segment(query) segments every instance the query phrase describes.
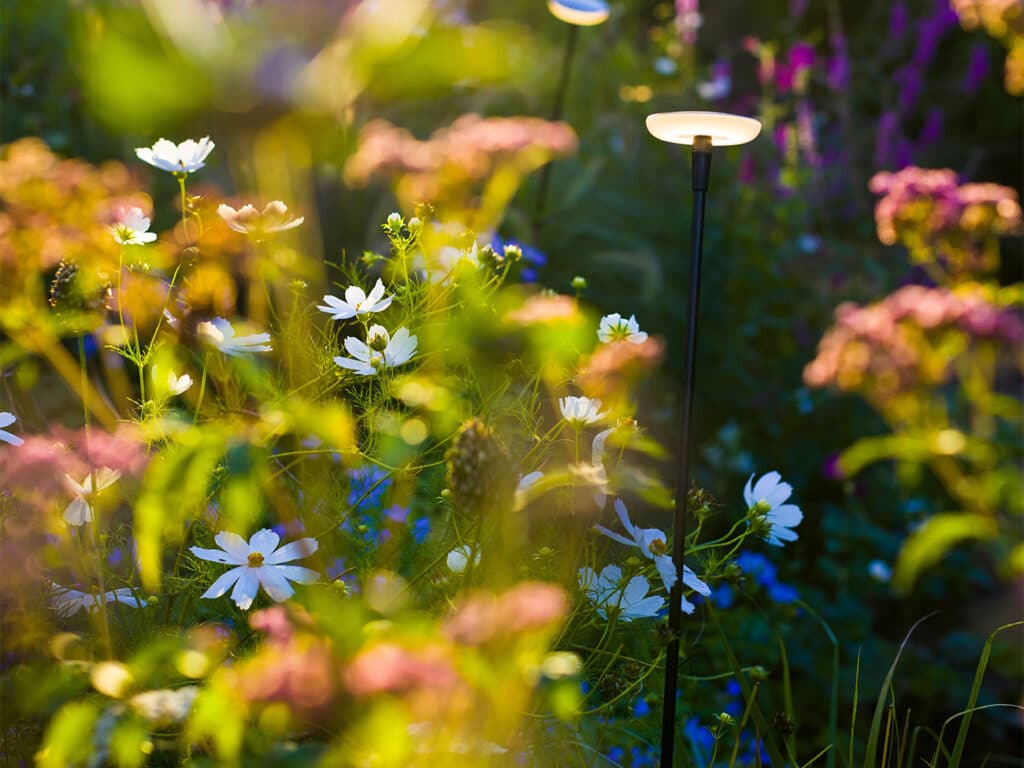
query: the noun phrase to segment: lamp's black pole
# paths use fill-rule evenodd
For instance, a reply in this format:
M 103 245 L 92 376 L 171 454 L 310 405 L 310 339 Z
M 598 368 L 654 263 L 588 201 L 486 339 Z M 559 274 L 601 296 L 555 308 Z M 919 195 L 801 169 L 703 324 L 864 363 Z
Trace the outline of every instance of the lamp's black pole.
M 683 565 L 687 532 L 687 509 L 688 503 L 690 438 L 696 352 L 698 333 L 698 320 L 705 200 L 709 182 L 712 144 L 709 136 L 696 136 L 692 146 L 692 188 L 693 194 L 689 284 L 688 319 L 683 396 L 680 418 L 679 449 L 679 467 L 675 497 L 672 557 L 677 578 L 670 592 L 669 619 L 669 638 L 666 659 L 660 768 L 672 768 L 675 742 L 676 698 L 678 682 Z
M 562 63 L 559 83 L 552 112 L 551 121 L 557 121 L 562 117 L 572 66 L 578 31 L 578 26 L 574 24 L 568 24 L 569 30 Z M 542 167 L 532 222 L 535 237 L 539 230 L 550 182 L 550 176 L 552 163 L 548 162 Z

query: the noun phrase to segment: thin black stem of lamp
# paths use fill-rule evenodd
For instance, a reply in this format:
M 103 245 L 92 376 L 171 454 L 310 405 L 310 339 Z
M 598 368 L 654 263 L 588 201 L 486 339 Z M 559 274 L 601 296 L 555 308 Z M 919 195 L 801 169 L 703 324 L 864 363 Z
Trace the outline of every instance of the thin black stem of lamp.
M 694 140 L 692 152 L 692 188 L 693 192 L 687 338 L 685 356 L 685 376 L 680 418 L 679 449 L 679 469 L 675 495 L 672 558 L 677 578 L 670 592 L 669 619 L 669 638 L 666 660 L 660 768 L 672 768 L 675 742 L 676 701 L 680 648 L 682 581 L 687 530 L 687 514 L 688 510 L 690 439 L 696 356 L 705 199 L 709 183 L 712 144 L 710 137 L 698 136 Z
M 559 120 L 563 114 L 578 33 L 578 26 L 570 23 L 563 57 L 559 82 L 551 118 L 552 122 Z M 539 230 L 544 210 L 549 187 L 552 163 L 548 162 L 542 168 L 533 216 L 532 226 L 535 238 Z

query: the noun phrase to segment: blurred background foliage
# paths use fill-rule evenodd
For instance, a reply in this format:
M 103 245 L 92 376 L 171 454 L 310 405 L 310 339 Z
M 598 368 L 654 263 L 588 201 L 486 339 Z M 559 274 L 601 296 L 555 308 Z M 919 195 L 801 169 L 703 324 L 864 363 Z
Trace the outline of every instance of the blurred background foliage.
M 879 242 L 869 181 L 877 172 L 913 166 L 954 169 L 962 179 L 1021 188 L 1023 114 L 1003 61 L 1019 40 L 1019 18 L 1001 26 L 962 22 L 945 0 L 845 3 L 836 0 L 697 3 L 623 0 L 600 27 L 580 30 L 563 116 L 579 137 L 575 149 L 557 149 L 543 215 L 537 218 L 538 161 L 513 167 L 521 184 L 497 225 L 499 234 L 539 250 L 538 282 L 568 294 L 574 275 L 587 278 L 583 298 L 598 312 L 635 313 L 644 329 L 666 340 L 663 368 L 641 382 L 639 419 L 652 436 L 671 447 L 681 369 L 689 212 L 686 153 L 650 139 L 642 120 L 650 112 L 699 107 L 756 114 L 766 126 L 757 144 L 715 154 L 706 240 L 697 403 L 698 483 L 723 499 L 736 499 L 749 472 L 774 467 L 795 485 L 806 516 L 798 543 L 778 565 L 778 580 L 793 584 L 839 638 L 842 702 L 848 708 L 858 654 L 861 686 L 879 684 L 908 626 L 934 609 L 941 612 L 917 634 L 901 660 L 899 709 L 934 728 L 964 704 L 983 639 L 998 625 L 1021 616 L 1020 565 L 1009 552 L 1020 533 L 1021 423 L 1016 410 L 980 436 L 999 456 L 972 476 L 980 487 L 998 473 L 1010 486 L 984 514 L 1001 517 L 998 547 L 956 546 L 896 593 L 876 561 L 893 568 L 908 534 L 937 513 L 959 512 L 956 494 L 928 466 L 929 449 L 913 450 L 896 419 L 856 390 L 839 393 L 806 385 L 803 374 L 840 303 L 872 304 L 901 285 L 930 283 L 920 264 L 909 264 L 903 245 Z M 35 135 L 62 156 L 122 161 L 157 137 L 214 136 L 219 144 L 203 182 L 285 200 L 308 217 L 303 247 L 329 264 L 327 279 L 340 279 L 362 254 L 388 248 L 378 223 L 407 200 L 381 175 L 354 183 L 346 170 L 368 123 L 384 118 L 424 142 L 463 115 L 551 117 L 567 29 L 534 0 L 385 0 L 375 3 L 167 0 L 4 2 L 0 129 L 4 144 Z M 821 744 L 828 727 L 821 705 L 833 650 L 816 620 L 796 603 L 766 597 L 774 576 L 739 591 L 744 610 L 718 614 L 739 659 L 777 669 L 775 633 L 786 638 L 800 740 Z M 1020 742 L 1020 714 L 996 711 L 975 719 L 971 739 L 977 754 L 1012 751 Z M 1019 633 L 994 654 L 982 702 L 1020 697 Z M 1024 278 L 1020 236 L 1000 237 L 998 264 L 979 280 L 994 295 Z M 704 627 L 685 668 L 695 675 L 726 669 L 715 633 Z M 957 409 L 974 395 L 948 379 L 929 392 L 952 407 L 940 428 L 971 434 L 976 422 L 958 420 Z M 736 695 L 715 684 L 694 681 L 695 716 L 705 721 Z M 905 441 L 868 459 L 845 451 L 863 438 L 893 434 Z M 985 386 L 1020 403 L 1020 368 L 1012 365 Z M 173 199 L 176 189 L 170 176 L 149 174 L 152 199 Z M 70 740 L 95 714 L 84 710 L 63 715 Z M 1020 297 L 1010 292 L 996 302 L 1019 313 Z M 156 212 L 159 229 L 175 225 L 176 213 Z M 367 721 L 364 738 L 371 741 L 379 725 Z M 635 751 L 622 764 L 645 764 Z

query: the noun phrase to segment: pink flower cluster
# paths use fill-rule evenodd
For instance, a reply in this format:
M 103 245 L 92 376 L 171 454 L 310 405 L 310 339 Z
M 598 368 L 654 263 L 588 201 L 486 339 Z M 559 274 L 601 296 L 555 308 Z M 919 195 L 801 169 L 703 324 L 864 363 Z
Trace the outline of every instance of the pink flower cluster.
M 900 243 L 907 247 L 914 262 L 919 263 L 941 260 L 958 269 L 992 269 L 992 263 L 978 264 L 984 258 L 983 245 L 992 238 L 1016 232 L 1021 227 L 1022 215 L 1016 192 L 1011 188 L 989 183 L 960 183 L 956 173 L 948 169 L 926 169 L 910 166 L 896 173 L 880 172 L 870 180 L 870 191 L 882 196 L 876 205 L 875 216 L 878 237 L 882 243 L 889 245 Z
M 448 638 L 457 643 L 465 645 L 482 645 L 494 640 L 506 640 L 521 633 L 538 632 L 549 629 L 563 617 L 568 607 L 568 599 L 564 589 L 554 585 L 538 582 L 524 582 L 497 596 L 482 594 L 473 597 L 463 604 L 445 624 L 444 631 Z
M 845 391 L 861 391 L 876 400 L 885 400 L 919 386 L 933 386 L 946 381 L 950 374 L 948 349 L 944 344 L 955 334 L 966 335 L 968 340 L 989 341 L 1014 346 L 1024 341 L 1024 323 L 1017 313 L 992 303 L 979 293 L 956 293 L 947 289 L 911 285 L 903 287 L 880 302 L 864 307 L 849 303 L 838 306 L 835 313 L 836 321 L 821 340 L 816 358 L 804 370 L 804 382 L 811 387 L 834 386 Z
M 577 145 L 576 132 L 565 122 L 553 122 L 531 117 L 485 117 L 467 113 L 449 126 L 438 130 L 426 141 L 417 140 L 411 133 L 384 120 L 374 120 L 363 128 L 358 148 L 346 164 L 345 177 L 350 184 L 363 185 L 376 176 L 398 181 L 399 198 L 408 203 L 429 202 L 436 203 L 450 194 L 464 192 L 465 188 L 487 179 L 500 167 L 510 166 L 523 172 L 529 172 L 553 158 L 573 153 Z

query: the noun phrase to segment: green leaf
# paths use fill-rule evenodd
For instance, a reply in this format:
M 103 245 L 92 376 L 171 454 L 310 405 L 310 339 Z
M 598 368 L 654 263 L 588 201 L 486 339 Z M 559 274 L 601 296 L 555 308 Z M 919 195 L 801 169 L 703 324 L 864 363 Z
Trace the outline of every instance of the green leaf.
M 892 584 L 899 591 L 908 592 L 921 572 L 941 559 L 949 549 L 964 539 L 992 539 L 998 534 L 997 522 L 988 517 L 966 513 L 943 513 L 931 517 L 906 540 L 898 557 Z

